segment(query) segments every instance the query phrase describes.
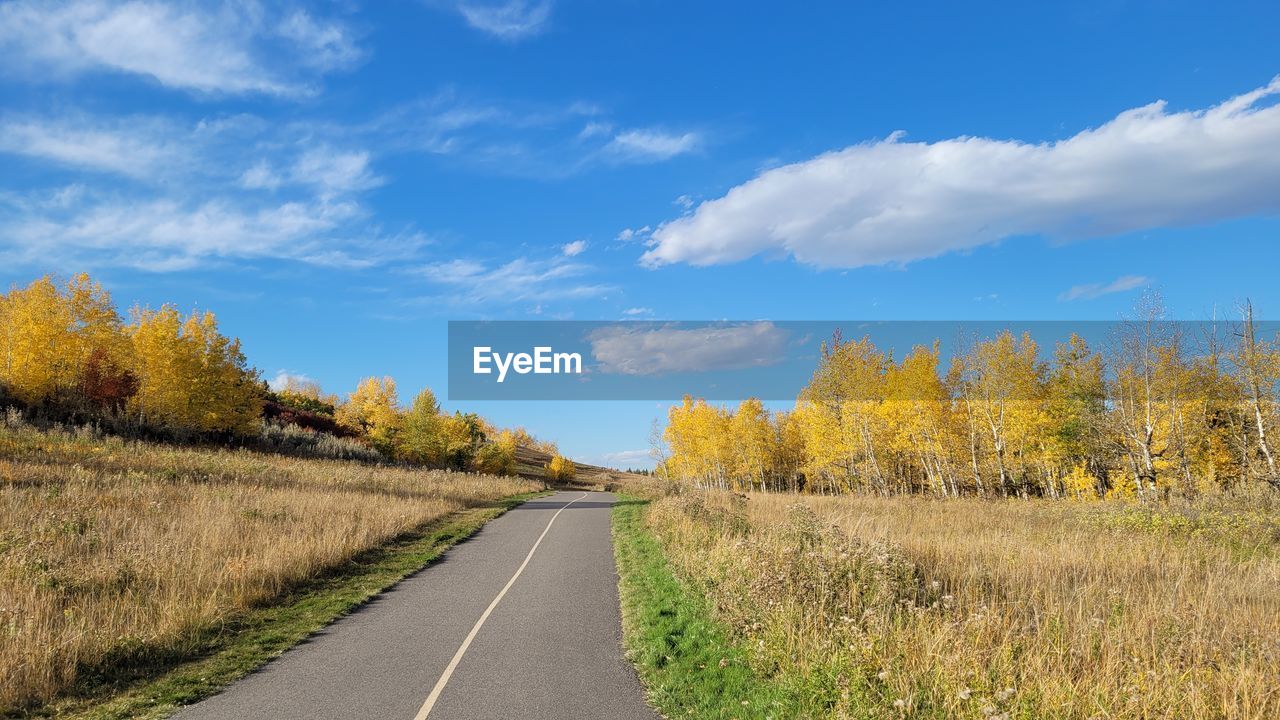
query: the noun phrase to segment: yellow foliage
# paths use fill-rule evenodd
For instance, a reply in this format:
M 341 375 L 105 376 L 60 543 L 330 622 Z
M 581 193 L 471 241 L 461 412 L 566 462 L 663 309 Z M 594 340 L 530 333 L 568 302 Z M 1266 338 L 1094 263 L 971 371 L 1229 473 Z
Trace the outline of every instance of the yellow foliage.
M 256 372 L 249 368 L 238 339 L 227 338 L 219 332 L 213 313 L 193 313 L 185 318 L 170 304 L 158 310 L 136 309 L 128 332 L 132 341 L 136 373 L 140 383 L 138 393 L 129 401 L 129 409 L 145 424 L 172 429 L 204 432 L 213 431 L 242 433 L 252 431 L 260 417 L 262 400 Z
M 350 394 L 347 401 L 336 410 L 335 418 L 339 423 L 363 433 L 381 450 L 391 453 L 401 424 L 401 419 L 395 381 L 390 377 L 377 378 L 369 377 L 362 380 L 355 391 Z
M 128 343 L 109 295 L 100 285 L 92 282 L 86 274 L 76 276 L 61 290 L 48 275 L 33 282 L 25 288 L 12 290 L 0 298 L 0 380 L 18 400 L 29 405 L 39 403 L 76 388 L 85 363 L 96 348 L 116 367 L 126 367 L 129 362 Z
M 570 460 L 556 453 L 547 464 L 545 468 L 545 474 L 548 481 L 557 482 L 565 482 L 573 480 L 576 474 L 576 465 Z
M 1084 500 L 1098 500 L 1097 479 L 1087 470 L 1083 464 L 1076 464 L 1063 479 L 1063 483 L 1067 496 L 1073 499 Z

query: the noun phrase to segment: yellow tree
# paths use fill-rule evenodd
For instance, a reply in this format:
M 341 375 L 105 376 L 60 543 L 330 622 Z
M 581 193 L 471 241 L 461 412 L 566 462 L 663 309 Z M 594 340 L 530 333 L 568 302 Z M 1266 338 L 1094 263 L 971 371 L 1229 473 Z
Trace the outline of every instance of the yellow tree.
M 1280 344 L 1259 338 L 1251 303 L 1245 303 L 1243 325 L 1233 358 L 1237 378 L 1242 387 L 1252 440 L 1262 461 L 1262 477 L 1273 487 L 1280 489 L 1280 473 L 1277 469 L 1276 450 L 1273 445 L 1277 416 L 1277 392 L 1280 387 Z
M 802 395 L 790 417 L 792 431 L 801 438 L 802 469 L 808 490 L 823 493 L 827 491 L 838 492 L 846 481 L 848 473 L 847 465 L 848 457 L 843 444 L 844 434 L 841 428 L 840 417 L 830 407 L 805 400 Z
M 478 472 L 495 475 L 514 475 L 516 471 L 516 459 L 517 437 L 512 431 L 503 429 L 497 432 L 483 445 L 478 449 L 474 461 L 474 469 Z
M 774 430 L 768 413 L 759 399 L 749 398 L 740 403 L 730 422 L 728 431 L 735 449 L 731 451 L 735 477 L 742 478 L 748 490 L 758 487 L 762 491 L 767 490 L 767 480 L 774 462 L 776 440 Z
M 1114 377 L 1109 385 L 1109 437 L 1126 459 L 1136 495 L 1141 499 L 1153 494 L 1161 487 L 1160 476 L 1167 467 L 1171 432 L 1175 425 L 1176 398 L 1183 352 L 1181 332 L 1177 326 L 1165 320 L 1164 304 L 1156 293 L 1148 293 L 1138 302 L 1136 318 L 1127 321 L 1119 328 L 1111 362 Z
M 848 486 L 870 483 L 883 492 L 887 490 L 885 474 L 878 452 L 879 436 L 883 433 L 882 416 L 878 409 L 883 401 L 885 390 L 885 376 L 888 360 L 867 337 L 853 342 L 843 342 L 837 331 L 829 342 L 822 345 L 819 366 L 809 384 L 802 392 L 801 398 L 825 410 L 838 422 L 839 436 L 837 447 L 844 458 L 845 481 Z
M 445 431 L 445 419 L 441 415 L 439 405 L 433 392 L 429 389 L 424 389 L 415 398 L 410 408 L 402 418 L 400 431 L 396 439 L 398 456 L 410 462 L 440 467 L 446 463 L 448 441 Z
M 12 290 L 0 300 L 0 380 L 16 398 L 27 404 L 34 404 L 65 396 L 79 387 L 86 367 L 93 356 L 99 373 L 122 372 L 129 364 L 128 342 L 123 332 L 121 321 L 108 293 L 85 274 L 75 275 L 61 290 L 48 275 L 35 281 L 25 288 Z
M 158 310 L 135 309 L 133 322 L 127 329 L 131 341 L 135 372 L 139 382 L 138 392 L 130 401 L 129 408 L 143 424 L 190 432 L 252 432 L 261 414 L 262 399 L 256 371 L 249 368 L 238 339 L 228 338 L 219 332 L 213 313 L 194 313 L 184 319 L 174 306 L 167 305 Z
M 964 355 L 965 381 L 969 386 L 968 394 L 976 416 L 985 430 L 992 449 L 1002 493 L 1006 495 L 1011 491 L 1012 477 L 1011 465 L 1014 460 L 1025 462 L 1029 453 L 1037 449 L 1032 446 L 1042 437 L 1047 419 L 1043 406 L 1044 387 L 1043 368 L 1038 359 L 1038 347 L 1027 333 L 1017 339 L 1006 330 L 994 340 L 978 342 Z
M 13 288 L 4 299 L 3 329 L 0 333 L 0 377 L 14 397 L 29 405 L 51 398 L 61 389 L 69 388 L 74 384 L 77 368 L 75 355 L 66 351 L 76 346 L 70 305 L 58 290 L 51 278 L 46 276 L 21 289 Z
M 885 400 L 881 412 L 888 426 L 887 446 L 896 451 L 904 460 L 918 468 L 929 488 L 942 495 L 957 495 L 959 491 L 952 453 L 956 443 L 949 392 L 939 376 L 940 350 L 936 342 L 932 347 L 918 346 L 897 365 L 889 367 L 885 383 Z
M 1057 344 L 1054 362 L 1048 381 L 1046 398 L 1047 412 L 1050 419 L 1050 433 L 1046 441 L 1047 455 L 1060 474 L 1067 489 L 1076 497 L 1095 499 L 1105 494 L 1107 487 L 1107 465 L 1101 440 L 1105 423 L 1106 403 L 1105 371 L 1101 356 L 1094 352 L 1083 338 L 1073 333 L 1067 341 Z
M 336 411 L 335 418 L 339 423 L 362 433 L 380 450 L 390 455 L 394 450 L 396 438 L 402 423 L 395 381 L 390 376 L 381 378 L 369 377 L 362 379 L 356 389 Z

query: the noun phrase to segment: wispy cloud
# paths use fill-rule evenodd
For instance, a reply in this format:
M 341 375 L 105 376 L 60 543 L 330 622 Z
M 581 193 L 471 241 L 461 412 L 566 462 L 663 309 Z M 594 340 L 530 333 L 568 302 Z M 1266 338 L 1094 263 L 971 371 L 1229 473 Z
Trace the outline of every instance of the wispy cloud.
M 0 53 L 9 72 L 34 82 L 51 77 L 69 77 L 91 71 L 108 71 L 144 76 L 162 85 L 201 94 L 260 94 L 291 96 L 310 94 L 314 74 L 349 67 L 364 57 L 349 29 L 338 21 L 317 18 L 299 9 L 282 16 L 271 5 L 248 0 L 211 5 L 139 1 L 124 3 L 90 0 L 53 3 L 18 0 L 0 5 Z
M 692 214 L 669 221 L 656 230 L 641 263 L 651 266 L 673 263 L 706 265 L 735 262 L 763 253 L 789 254 L 800 262 L 827 268 L 908 262 L 993 243 L 1012 236 L 1041 235 L 1066 239 L 1115 235 L 1147 228 L 1181 226 L 1280 211 L 1280 105 L 1268 101 L 1280 94 L 1279 77 L 1266 86 L 1204 110 L 1170 112 L 1163 101 L 1126 111 L 1103 125 L 1058 142 L 1036 143 L 965 136 L 931 143 L 905 143 L 898 134 L 764 172 L 719 198 L 701 203 Z
M 624 315 L 635 317 L 636 316 L 644 316 L 653 314 L 653 309 L 646 307 L 634 307 L 623 310 Z
M 565 244 L 561 248 L 562 254 L 566 257 L 574 257 L 579 255 L 585 251 L 588 245 L 585 240 L 578 240 Z
M 285 258 L 316 264 L 359 267 L 404 258 L 426 243 L 425 236 L 409 227 L 388 233 L 372 222 L 361 195 L 382 181 L 372 170 L 372 155 L 367 149 L 332 144 L 291 128 L 280 129 L 244 116 L 189 124 L 153 117 L 97 118 L 85 115 L 0 117 L 0 154 L 16 154 L 71 170 L 72 180 L 36 188 L 15 172 L 11 187 L 0 195 L 0 258 L 12 263 L 48 263 L 52 256 L 68 266 L 122 265 L 157 270 L 185 269 L 205 261 L 251 258 Z M 85 171 L 123 176 L 127 181 L 98 177 Z
M 700 141 L 699 135 L 692 132 L 674 134 L 651 129 L 638 129 L 618 132 L 605 150 L 620 159 L 645 162 L 666 160 L 698 149 Z
M 104 123 L 81 117 L 44 118 L 30 117 L 6 117 L 0 121 L 0 152 L 47 160 L 65 166 L 97 171 L 111 172 L 134 177 L 153 176 L 166 167 L 182 161 L 188 152 L 178 140 L 179 131 L 167 122 L 148 117 L 129 117 Z
M 541 33 L 546 29 L 551 14 L 552 4 L 549 0 L 541 0 L 534 2 L 527 0 L 510 0 L 501 3 L 464 1 L 457 3 L 456 8 L 468 25 L 475 29 L 507 41 L 521 40 Z
M 1148 277 L 1137 275 L 1124 275 L 1108 283 L 1091 283 L 1074 286 L 1059 295 L 1059 299 L 1063 301 L 1090 300 L 1106 295 L 1128 291 L 1150 285 L 1152 281 Z
M 600 456 L 606 466 L 617 467 L 630 467 L 651 465 L 653 461 L 650 449 L 636 449 L 605 453 Z
M 416 269 L 416 274 L 446 291 L 445 300 L 460 304 L 508 304 L 516 302 L 542 302 L 602 296 L 612 290 L 611 286 L 589 280 L 594 269 L 587 265 L 571 261 L 562 255 L 551 259 L 518 258 L 496 265 L 472 259 L 455 259 L 425 264 Z

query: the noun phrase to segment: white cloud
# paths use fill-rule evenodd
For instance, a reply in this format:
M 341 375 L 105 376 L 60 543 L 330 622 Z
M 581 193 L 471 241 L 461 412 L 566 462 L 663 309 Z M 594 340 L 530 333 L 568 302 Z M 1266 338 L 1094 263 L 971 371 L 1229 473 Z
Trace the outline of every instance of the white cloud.
M 1074 286 L 1060 295 L 1059 299 L 1063 301 L 1086 300 L 1094 299 L 1105 295 L 1127 291 L 1150 285 L 1152 280 L 1146 276 L 1130 275 L 1124 275 L 1108 283 L 1091 283 Z
M 314 185 L 324 198 L 372 188 L 382 182 L 369 171 L 369 154 L 364 151 L 342 151 L 327 147 L 306 149 L 298 158 L 291 172 L 294 183 Z
M 164 118 L 141 116 L 102 118 L 74 114 L 65 116 L 0 117 L 0 163 L 4 154 L 20 154 L 46 164 L 125 175 L 131 182 L 97 178 L 79 171 L 71 184 L 32 188 L 29 178 L 15 172 L 11 181 L 0 185 L 0 261 L 44 265 L 55 257 L 64 270 L 89 265 L 119 265 L 157 270 L 185 269 L 215 259 L 280 258 L 334 266 L 366 266 L 409 257 L 427 241 L 412 229 L 388 234 L 372 224 L 360 194 L 382 182 L 371 170 L 372 156 L 367 150 L 325 142 L 307 127 L 275 127 L 244 115 L 184 125 Z
M 562 254 L 566 257 L 574 257 L 584 252 L 587 248 L 587 241 L 579 239 L 561 246 Z
M 119 265 L 158 271 L 179 270 L 198 266 L 207 259 L 282 258 L 323 265 L 363 267 L 401 257 L 426 242 L 416 233 L 392 238 L 353 224 L 363 212 L 354 202 L 294 201 L 254 205 L 222 197 L 196 203 L 172 198 L 137 199 L 102 193 L 81 193 L 72 203 L 22 202 L 0 207 L 0 235 L 5 238 L 0 254 L 8 262 L 44 262 L 52 255 L 73 266 L 81 263 Z
M 646 375 L 679 372 L 702 372 L 770 366 L 782 361 L 785 356 L 787 332 L 769 321 L 734 325 L 713 325 L 689 328 L 672 325 L 634 327 L 626 324 L 601 327 L 588 335 L 593 355 L 602 372 L 630 375 Z
M 586 139 L 609 134 L 612 130 L 612 126 L 609 122 L 591 121 L 585 125 L 578 135 L 579 139 Z
M 615 239 L 621 242 L 629 242 L 633 240 L 641 239 L 647 237 L 651 232 L 650 226 L 646 225 L 636 229 L 626 228 L 619 232 Z
M 317 20 L 304 11 L 296 10 L 277 26 L 279 35 L 295 43 L 300 51 L 298 55 L 302 62 L 321 71 L 329 71 L 349 67 L 359 62 L 365 54 L 357 45 L 350 30 L 341 24 Z
M 682 194 L 673 201 L 673 204 L 678 206 L 685 210 L 691 209 L 695 203 L 694 199 L 689 194 Z
M 240 178 L 240 184 L 247 189 L 256 189 L 275 190 L 281 186 L 283 179 L 275 172 L 266 160 L 259 160 L 242 174 Z
M 629 316 L 635 316 L 650 315 L 654 312 L 651 308 L 643 307 L 634 307 L 623 310 L 623 314 Z
M 492 3 L 462 2 L 457 5 L 457 10 L 471 27 L 504 40 L 515 41 L 541 33 L 546 27 L 549 19 L 552 3 L 548 0 L 533 2 L 526 0 L 509 0 L 503 3 Z
M 455 294 L 449 298 L 458 303 L 509 303 L 523 301 L 539 302 L 600 296 L 611 290 L 611 286 L 580 280 L 592 272 L 592 267 L 571 261 L 562 256 L 548 260 L 518 258 L 496 266 L 469 259 L 456 259 L 423 265 L 417 269 L 418 274 L 435 284 L 451 289 Z
M 1061 141 L 1039 144 L 965 136 L 931 143 L 904 143 L 898 134 L 882 141 L 857 145 L 764 172 L 719 198 L 701 203 L 693 214 L 666 222 L 656 230 L 641 263 L 650 266 L 681 262 L 700 265 L 736 262 L 763 253 L 786 253 L 803 263 L 831 268 L 908 262 L 993 243 L 1012 236 L 1038 234 L 1065 239 L 1114 235 L 1149 228 L 1188 225 L 1280 211 L 1280 105 L 1263 101 L 1280 93 L 1280 76 L 1266 86 L 1206 110 L 1169 112 L 1162 101 L 1124 112 L 1103 125 Z
M 635 449 L 606 453 L 601 456 L 606 466 L 617 467 L 623 467 L 648 466 L 654 464 L 650 449 Z
M 337 22 L 318 20 L 300 11 L 281 18 L 274 15 L 270 6 L 249 0 L 207 5 L 138 1 L 123 3 L 89 0 L 53 3 L 19 0 L 0 5 L 0 53 L 11 72 L 20 72 L 30 80 L 52 75 L 66 77 L 93 70 L 105 70 L 145 76 L 169 87 L 200 93 L 300 95 L 311 90 L 294 65 L 325 71 L 354 64 L 361 56 L 348 30 Z
M 642 162 L 667 160 L 679 155 L 694 151 L 698 146 L 701 138 L 695 133 L 672 134 L 650 129 L 626 130 L 616 134 L 605 150 L 621 159 Z
M 0 121 L 0 151 L 53 161 L 62 165 L 92 170 L 113 172 L 134 177 L 147 177 L 182 159 L 186 152 L 176 140 L 175 130 L 166 123 L 149 118 L 132 117 L 109 123 L 96 123 L 84 117 L 70 118 L 8 117 Z
M 311 384 L 315 383 L 314 379 L 304 374 L 291 372 L 282 368 L 268 383 L 269 388 L 274 391 L 278 391 L 293 386 L 297 386 Z

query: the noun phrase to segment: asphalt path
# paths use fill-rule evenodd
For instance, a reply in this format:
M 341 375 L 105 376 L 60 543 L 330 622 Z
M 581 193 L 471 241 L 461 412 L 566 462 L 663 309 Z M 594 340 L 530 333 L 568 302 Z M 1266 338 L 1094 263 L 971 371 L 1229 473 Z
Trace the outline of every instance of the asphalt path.
M 175 717 L 185 720 L 226 719 L 315 720 L 325 718 L 420 720 L 543 719 L 549 720 L 652 719 L 659 717 L 647 704 L 633 669 L 623 658 L 616 574 L 610 536 L 611 493 L 561 492 L 526 502 L 486 525 L 476 536 L 451 548 L 442 559 L 408 578 L 217 695 L 180 711 Z

